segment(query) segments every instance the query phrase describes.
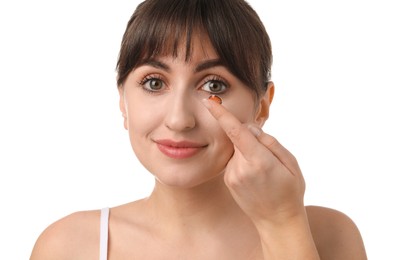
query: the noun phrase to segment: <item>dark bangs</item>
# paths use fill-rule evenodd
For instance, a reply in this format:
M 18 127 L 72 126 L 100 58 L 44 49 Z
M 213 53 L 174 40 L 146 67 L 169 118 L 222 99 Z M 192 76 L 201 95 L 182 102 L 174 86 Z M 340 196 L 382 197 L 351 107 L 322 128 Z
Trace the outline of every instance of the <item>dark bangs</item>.
M 266 91 L 266 85 L 269 80 L 272 61 L 271 43 L 263 25 L 254 10 L 244 0 L 146 0 L 138 6 L 128 23 L 126 30 L 123 37 L 117 65 L 118 76 L 117 81 L 118 86 L 122 85 L 130 72 L 144 61 L 153 57 L 169 55 L 176 57 L 181 43 L 185 42 L 186 51 L 185 58 L 187 62 L 191 56 L 192 48 L 192 36 L 196 33 L 203 33 L 207 34 L 217 54 L 225 66 L 246 85 L 250 88 L 259 96 Z

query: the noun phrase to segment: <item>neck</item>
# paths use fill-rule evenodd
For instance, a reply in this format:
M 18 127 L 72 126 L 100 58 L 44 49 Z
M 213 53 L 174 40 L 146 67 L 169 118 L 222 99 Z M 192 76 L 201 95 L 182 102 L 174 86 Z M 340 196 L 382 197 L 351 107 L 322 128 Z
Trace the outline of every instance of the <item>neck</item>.
M 235 224 L 236 220 L 245 220 L 245 216 L 243 212 L 236 203 L 225 184 L 222 175 L 210 181 L 196 187 L 186 189 L 167 186 L 157 181 L 154 189 L 151 195 L 147 200 L 147 208 L 155 220 L 158 225 L 162 225 L 166 228 L 169 227 L 173 231 L 182 232 L 193 231 L 197 229 L 207 232 L 221 226 L 227 226 L 231 224 Z

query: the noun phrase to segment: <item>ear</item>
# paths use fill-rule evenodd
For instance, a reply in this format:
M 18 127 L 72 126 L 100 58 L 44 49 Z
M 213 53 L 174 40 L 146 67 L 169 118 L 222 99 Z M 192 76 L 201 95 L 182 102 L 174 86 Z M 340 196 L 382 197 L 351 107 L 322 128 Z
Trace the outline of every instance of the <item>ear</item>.
M 274 89 L 275 91 L 274 83 L 270 81 L 270 82 L 267 83 L 267 88 L 266 93 L 260 98 L 255 119 L 255 123 L 256 123 L 261 127 L 263 126 L 265 122 L 269 117 L 270 106 L 272 102 L 274 95 Z
M 124 118 L 124 127 L 127 131 L 128 130 L 127 119 L 127 112 L 125 99 L 124 92 L 124 88 L 123 86 L 119 86 L 118 88 L 119 94 L 119 106 L 122 113 L 122 117 Z

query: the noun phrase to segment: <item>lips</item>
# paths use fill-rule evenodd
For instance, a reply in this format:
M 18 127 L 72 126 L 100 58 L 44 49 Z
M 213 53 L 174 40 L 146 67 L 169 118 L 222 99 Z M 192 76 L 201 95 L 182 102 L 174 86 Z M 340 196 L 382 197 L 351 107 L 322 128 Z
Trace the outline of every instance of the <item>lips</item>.
M 161 140 L 155 140 L 155 144 L 156 143 L 159 150 L 165 155 L 171 158 L 176 159 L 183 159 L 191 157 L 195 155 L 205 148 L 208 145 L 204 145 L 199 143 L 188 141 L 176 141 L 165 139 Z

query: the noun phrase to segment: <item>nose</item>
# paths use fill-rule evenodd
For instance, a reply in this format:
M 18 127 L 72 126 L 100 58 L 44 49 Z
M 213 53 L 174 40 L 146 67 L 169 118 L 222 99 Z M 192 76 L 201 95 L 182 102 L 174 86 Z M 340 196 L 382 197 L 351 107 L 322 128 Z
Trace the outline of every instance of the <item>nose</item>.
M 166 127 L 173 131 L 179 132 L 183 131 L 187 131 L 193 129 L 196 125 L 196 120 L 194 112 L 195 100 L 192 101 L 192 98 L 186 96 L 186 93 L 180 93 L 182 94 L 173 95 L 166 109 L 165 123 Z

